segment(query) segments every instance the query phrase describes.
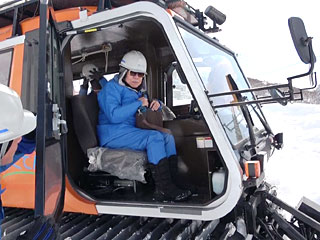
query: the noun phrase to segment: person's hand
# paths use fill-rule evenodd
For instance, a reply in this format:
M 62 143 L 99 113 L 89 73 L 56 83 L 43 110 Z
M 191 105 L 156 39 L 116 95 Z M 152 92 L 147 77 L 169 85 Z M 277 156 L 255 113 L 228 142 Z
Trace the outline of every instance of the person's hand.
M 90 70 L 91 75 L 90 73 L 89 77 L 93 80 L 99 81 L 102 77 L 103 77 L 104 73 L 105 72 L 99 71 L 96 69 L 92 69 L 94 70 Z
M 142 106 L 148 107 L 149 103 L 147 98 L 143 97 L 141 97 L 137 100 L 140 100 L 142 102 Z
M 98 80 L 93 80 L 90 82 L 93 90 L 96 91 L 102 90 L 100 89 L 102 88 Z
M 165 128 L 161 128 L 161 130 L 160 131 L 164 133 L 166 133 L 172 135 L 172 131 L 169 129 Z
M 160 105 L 159 101 L 155 99 L 151 102 L 150 107 L 152 111 L 157 111 L 159 109 Z
M 3 157 L 1 161 L 1 165 L 5 165 L 11 163 L 13 161 L 13 157 L 17 149 L 18 145 L 19 141 L 20 143 L 21 137 L 14 139 L 9 149 L 7 149 L 7 151 Z

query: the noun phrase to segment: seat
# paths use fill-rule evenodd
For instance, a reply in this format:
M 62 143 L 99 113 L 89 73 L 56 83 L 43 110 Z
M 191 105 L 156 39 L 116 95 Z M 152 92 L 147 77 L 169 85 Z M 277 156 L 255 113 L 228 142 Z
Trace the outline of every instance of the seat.
M 94 94 L 84 96 L 80 95 L 73 96 L 71 99 L 73 122 L 74 129 L 80 145 L 83 152 L 87 154 L 87 149 L 92 148 L 98 146 L 98 142 L 96 128 L 98 121 L 99 106 L 98 105 L 97 96 Z
M 136 180 L 141 180 L 145 176 L 140 172 L 145 170 L 141 163 L 139 168 L 136 167 L 138 161 L 145 163 L 147 162 L 145 152 L 139 152 L 131 150 L 110 149 L 99 147 L 96 128 L 98 121 L 99 107 L 96 94 L 93 93 L 88 95 L 77 95 L 72 97 L 71 101 L 74 131 L 82 150 L 90 159 L 91 164 L 88 166 L 89 171 L 93 169 L 94 172 L 86 172 L 91 177 L 111 176 L 114 175 L 123 179 L 117 179 L 113 181 L 116 186 L 129 186 L 134 188 L 136 192 Z M 123 170 L 129 169 L 131 172 L 124 175 L 120 172 Z M 94 168 L 92 166 L 92 157 L 96 157 L 96 163 Z M 97 157 L 98 156 L 103 157 L 103 163 L 101 163 L 102 159 Z M 128 177 L 125 180 L 122 176 Z M 138 172 L 133 172 L 131 171 L 140 171 Z M 99 168 L 95 167 L 100 166 L 100 170 Z M 132 156 L 135 156 L 134 160 Z M 103 167 L 103 172 L 101 171 Z

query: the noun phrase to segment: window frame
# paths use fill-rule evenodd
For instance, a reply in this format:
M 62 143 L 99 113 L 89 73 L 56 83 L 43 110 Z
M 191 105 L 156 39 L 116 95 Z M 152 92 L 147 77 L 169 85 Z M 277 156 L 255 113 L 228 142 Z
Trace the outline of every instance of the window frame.
M 14 51 L 14 47 L 13 49 L 12 47 L 7 49 L 1 50 L 0 48 L 0 55 L 9 52 L 11 52 L 11 57 L 10 62 L 8 67 L 9 67 L 7 82 L 7 84 L 5 84 L 1 82 L 1 84 L 3 84 L 7 86 L 11 85 L 10 84 L 11 73 L 13 60 Z

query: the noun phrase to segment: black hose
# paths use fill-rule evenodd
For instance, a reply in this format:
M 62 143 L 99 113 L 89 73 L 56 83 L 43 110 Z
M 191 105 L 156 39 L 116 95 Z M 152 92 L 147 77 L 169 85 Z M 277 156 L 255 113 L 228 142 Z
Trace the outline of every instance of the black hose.
M 259 218 L 257 218 L 257 219 L 261 225 L 265 230 L 271 239 L 271 240 L 275 240 L 275 239 L 265 223 Z

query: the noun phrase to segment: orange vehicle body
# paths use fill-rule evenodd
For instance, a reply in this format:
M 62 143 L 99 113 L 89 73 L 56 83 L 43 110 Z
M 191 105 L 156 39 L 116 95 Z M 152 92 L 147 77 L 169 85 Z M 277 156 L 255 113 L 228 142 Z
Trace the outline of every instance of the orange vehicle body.
M 26 208 L 34 209 L 35 201 L 35 177 L 36 153 L 35 151 L 30 154 L 26 154 L 7 170 L 0 174 L 1 178 L 1 188 L 5 190 L 3 194 L 1 195 L 3 206 L 9 207 Z M 66 176 L 65 202 L 64 207 L 64 211 L 73 212 L 82 212 L 88 214 L 97 214 L 97 210 L 93 201 L 89 201 L 81 197 L 72 187 Z M 18 44 L 13 47 L 13 54 L 10 74 L 9 87 L 15 90 L 21 96 L 23 66 L 24 48 L 24 44 Z M 52 17 L 56 22 L 71 21 L 79 18 L 80 8 L 71 8 L 57 11 L 50 9 Z M 21 28 L 22 35 L 28 32 L 39 28 L 39 17 L 35 17 L 31 18 L 25 19 L 19 23 Z M 0 28 L 0 42 L 9 39 L 12 35 L 12 25 Z M 10 149 L 5 156 L 3 160 L 4 161 L 9 158 L 12 159 L 19 140 L 17 138 L 13 143 Z M 81 7 L 87 9 L 89 16 L 96 11 L 96 7 Z M 47 198 L 47 201 L 54 200 L 54 196 Z M 54 204 L 48 204 L 48 206 L 54 206 Z

